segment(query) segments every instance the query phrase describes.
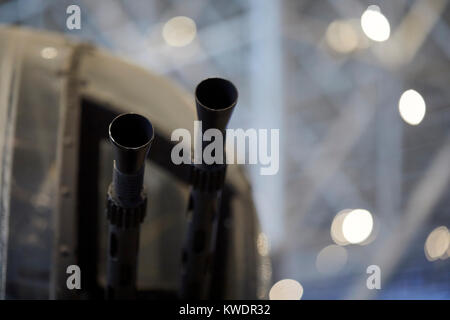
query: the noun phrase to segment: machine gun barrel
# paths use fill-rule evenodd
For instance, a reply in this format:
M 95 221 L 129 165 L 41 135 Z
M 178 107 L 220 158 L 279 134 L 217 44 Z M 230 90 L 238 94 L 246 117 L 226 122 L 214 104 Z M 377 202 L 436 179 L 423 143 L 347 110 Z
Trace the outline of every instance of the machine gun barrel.
M 106 299 L 132 299 L 136 297 L 137 262 L 138 257 L 140 225 L 145 217 L 147 197 L 143 189 L 143 184 L 145 165 L 145 161 L 154 137 L 154 131 L 152 125 L 148 119 L 140 115 L 132 113 L 128 113 L 117 116 L 111 123 L 109 127 L 109 137 L 114 149 L 114 158 L 113 179 L 108 191 L 107 202 L 107 216 L 109 223 L 109 234 L 107 260 L 107 282 Z
M 193 169 L 195 177 L 190 197 L 190 206 L 188 210 L 193 212 L 188 226 L 187 235 L 184 245 L 182 257 L 182 276 L 180 294 L 181 299 L 207 299 L 210 295 L 210 283 L 214 260 L 216 244 L 216 234 L 222 188 L 224 183 L 226 168 L 225 151 L 221 150 L 223 158 L 222 164 L 215 163 L 211 164 L 195 164 Z M 195 93 L 198 119 L 202 122 L 202 134 L 209 129 L 218 129 L 222 133 L 223 141 L 225 141 L 225 133 L 227 125 L 237 102 L 238 92 L 234 85 L 228 80 L 217 78 L 212 78 L 202 81 L 197 87 Z M 209 141 L 202 143 L 202 151 L 210 143 Z

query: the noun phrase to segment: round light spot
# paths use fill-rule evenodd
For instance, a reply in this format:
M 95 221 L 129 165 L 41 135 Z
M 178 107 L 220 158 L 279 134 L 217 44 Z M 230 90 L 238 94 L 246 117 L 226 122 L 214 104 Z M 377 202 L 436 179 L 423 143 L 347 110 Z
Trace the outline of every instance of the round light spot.
M 361 26 L 366 36 L 372 40 L 379 42 L 385 41 L 389 38 L 390 34 L 390 26 L 389 22 L 385 16 L 380 12 L 380 8 L 377 6 L 369 6 L 366 10 L 361 17 Z
M 371 214 L 369 211 L 362 209 L 355 209 L 346 215 L 344 219 L 342 228 L 345 239 L 349 242 L 355 244 L 360 243 L 367 239 L 370 235 L 372 231 L 373 227 L 373 219 Z
M 326 35 L 326 39 L 329 46 L 335 51 L 341 53 L 348 53 L 354 50 L 358 47 L 358 33 L 350 22 L 341 20 L 336 20 L 329 25 L 327 29 Z
M 329 275 L 337 273 L 344 267 L 347 262 L 348 257 L 347 250 L 343 247 L 336 245 L 329 245 L 321 250 L 317 256 L 316 261 L 316 267 L 319 272 L 323 274 Z
M 269 293 L 269 300 L 300 300 L 303 294 L 303 288 L 301 284 L 297 281 L 292 279 L 285 279 L 279 281 L 273 285 Z
M 423 119 L 425 115 L 426 111 L 426 105 L 424 100 L 422 96 L 416 90 L 411 89 L 404 92 L 401 96 L 399 100 L 398 106 L 399 108 L 399 112 L 403 120 L 407 123 L 411 125 L 418 125 Z
M 191 19 L 187 17 L 183 16 L 179 16 L 173 18 L 166 22 L 163 28 L 162 34 L 165 41 L 168 45 L 175 47 L 182 47 L 187 45 L 191 43 L 194 39 L 196 35 L 196 26 L 195 22 Z
M 353 210 L 351 209 L 344 209 L 337 213 L 332 222 L 330 230 L 330 234 L 332 238 L 335 243 L 342 246 L 350 243 L 347 240 L 344 236 L 342 226 L 343 228 L 343 222 L 347 214 Z
M 41 57 L 45 59 L 52 59 L 56 58 L 58 54 L 58 50 L 56 48 L 52 47 L 46 47 L 41 50 Z
M 450 242 L 450 237 L 449 230 L 444 226 L 440 226 L 432 231 L 427 238 L 425 244 L 425 255 L 429 261 L 433 261 L 443 257 L 447 257 L 447 250 L 449 250 Z

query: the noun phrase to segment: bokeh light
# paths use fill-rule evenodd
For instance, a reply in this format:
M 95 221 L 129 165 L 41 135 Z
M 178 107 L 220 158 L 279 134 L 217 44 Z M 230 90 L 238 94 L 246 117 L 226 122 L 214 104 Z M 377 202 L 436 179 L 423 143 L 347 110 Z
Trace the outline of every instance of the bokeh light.
M 348 213 L 345 217 L 342 226 L 342 231 L 344 236 L 347 241 L 353 244 L 361 243 L 369 237 L 373 229 L 373 219 L 371 214 L 369 211 L 362 209 L 355 209 Z
M 373 5 L 368 7 L 361 17 L 361 26 L 363 30 L 367 37 L 374 41 L 381 42 L 385 41 L 389 39 L 390 33 L 390 26 L 389 22 L 385 16 L 380 12 L 380 7 Z
M 418 125 L 423 119 L 425 115 L 426 111 L 426 105 L 424 100 L 422 96 L 416 91 L 411 89 L 404 92 L 401 96 L 399 100 L 398 106 L 400 114 L 403 120 L 407 123 L 411 125 Z
M 52 47 L 46 47 L 41 50 L 41 57 L 45 59 L 52 59 L 56 58 L 58 54 L 58 50 L 56 48 Z
M 344 209 L 337 213 L 333 220 L 331 225 L 330 232 L 331 237 L 335 243 L 342 246 L 345 245 L 349 244 L 343 233 L 343 232 L 342 228 L 345 217 L 348 213 L 352 211 L 352 209 Z
M 447 253 L 449 249 L 450 243 L 450 237 L 449 230 L 444 226 L 440 226 L 433 230 L 428 236 L 425 243 L 425 248 L 424 246 L 426 258 L 430 261 L 434 261 L 440 258 L 447 258 Z
M 301 284 L 297 281 L 292 279 L 285 279 L 279 281 L 273 285 L 269 293 L 269 300 L 300 300 L 303 295 L 303 288 Z
M 321 250 L 317 256 L 316 261 L 316 267 L 319 272 L 326 275 L 329 275 L 337 273 L 342 270 L 347 262 L 348 257 L 347 250 L 343 247 L 334 244 L 326 247 Z
M 191 43 L 194 39 L 196 35 L 197 31 L 195 22 L 191 19 L 187 17 L 183 16 L 177 16 L 167 21 L 163 28 L 162 34 L 165 41 L 168 45 L 175 47 L 182 47 L 187 45 Z
M 326 37 L 327 44 L 335 51 L 341 53 L 347 53 L 351 52 L 357 48 L 359 43 L 358 38 L 358 33 L 350 21 L 340 20 L 336 20 L 331 23 L 327 28 Z

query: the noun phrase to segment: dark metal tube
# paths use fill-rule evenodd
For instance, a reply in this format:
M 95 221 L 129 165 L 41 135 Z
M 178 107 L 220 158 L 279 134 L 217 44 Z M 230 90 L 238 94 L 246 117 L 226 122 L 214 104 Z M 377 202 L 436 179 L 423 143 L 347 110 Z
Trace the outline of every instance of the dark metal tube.
M 180 295 L 181 299 L 207 299 L 210 295 L 210 283 L 215 254 L 217 226 L 222 188 L 224 181 L 226 168 L 225 161 L 225 152 L 223 152 L 223 164 L 196 164 L 194 170 L 197 177 L 191 192 L 189 210 L 191 214 L 183 250 L 182 259 L 183 268 Z M 233 84 L 227 80 L 216 78 L 211 78 L 203 81 L 196 87 L 196 102 L 198 119 L 202 122 L 202 135 L 207 129 L 214 128 L 220 130 L 225 142 L 225 130 L 232 113 L 237 102 L 238 94 L 237 90 Z M 202 143 L 202 150 L 210 143 Z
M 143 181 L 146 157 L 154 137 L 153 128 L 149 120 L 138 114 L 129 113 L 120 115 L 113 120 L 109 127 L 109 136 L 114 149 L 114 159 L 113 180 L 108 190 L 107 205 L 107 215 L 109 223 L 109 234 L 107 260 L 107 282 L 106 299 L 131 299 L 136 297 L 137 261 L 138 257 L 140 224 L 144 220 L 147 199 L 143 189 Z
M 198 120 L 202 121 L 202 133 L 211 128 L 215 128 L 220 130 L 225 139 L 225 130 L 227 126 L 238 100 L 238 92 L 235 86 L 230 81 L 219 78 L 209 78 L 199 83 L 195 90 L 196 106 Z

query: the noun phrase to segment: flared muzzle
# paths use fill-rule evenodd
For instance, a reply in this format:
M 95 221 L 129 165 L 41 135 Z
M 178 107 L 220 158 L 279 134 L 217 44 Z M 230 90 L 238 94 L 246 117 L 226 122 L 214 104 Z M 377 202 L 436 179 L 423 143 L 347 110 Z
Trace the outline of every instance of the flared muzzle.
M 140 115 L 132 113 L 126 113 L 118 116 L 112 121 L 109 127 L 109 137 L 114 147 L 114 158 L 116 168 L 121 172 L 127 174 L 133 174 L 139 171 L 143 167 L 149 150 L 154 137 L 154 130 L 152 125 L 148 119 Z
M 215 128 L 221 131 L 224 136 L 227 125 L 238 100 L 238 92 L 235 86 L 230 81 L 219 78 L 208 78 L 199 83 L 195 91 L 198 120 L 202 121 L 202 128 L 203 132 L 211 128 Z

